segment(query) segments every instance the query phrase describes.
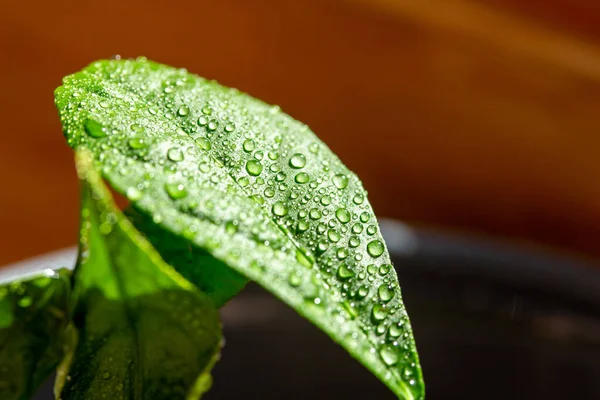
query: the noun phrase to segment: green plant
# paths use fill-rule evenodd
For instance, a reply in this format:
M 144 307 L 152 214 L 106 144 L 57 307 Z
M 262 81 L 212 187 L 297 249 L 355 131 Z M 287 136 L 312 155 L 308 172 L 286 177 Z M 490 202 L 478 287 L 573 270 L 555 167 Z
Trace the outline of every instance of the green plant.
M 249 279 L 259 283 L 329 335 L 369 369 L 401 399 L 423 399 L 423 381 L 409 320 L 403 305 L 397 279 L 376 220 L 361 183 L 307 127 L 270 105 L 182 70 L 140 59 L 100 61 L 67 78 L 56 91 L 56 102 L 69 146 L 76 150 L 77 168 L 82 185 L 82 204 L 80 256 L 70 285 L 63 272 L 5 285 L 1 313 L 3 338 L 28 334 L 41 327 L 44 339 L 24 337 L 22 348 L 27 352 L 28 365 L 19 376 L 0 376 L 1 399 L 26 398 L 38 384 L 62 359 L 56 386 L 56 396 L 65 399 L 125 398 L 132 399 L 197 399 L 210 385 L 209 372 L 220 351 L 221 333 L 216 310 L 238 293 Z M 115 206 L 102 178 L 131 202 L 124 214 Z M 35 299 L 28 305 L 21 304 L 25 297 Z M 1 365 L 12 362 L 2 354 Z M 38 319 L 48 325 L 35 326 Z

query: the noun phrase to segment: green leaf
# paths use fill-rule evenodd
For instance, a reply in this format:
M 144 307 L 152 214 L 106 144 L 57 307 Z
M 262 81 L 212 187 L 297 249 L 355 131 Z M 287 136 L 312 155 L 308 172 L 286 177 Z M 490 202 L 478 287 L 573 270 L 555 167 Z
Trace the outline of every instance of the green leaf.
M 210 297 L 218 308 L 224 305 L 227 301 L 238 293 L 247 283 L 247 279 L 221 261 L 215 258 L 207 251 L 196 246 L 189 240 L 165 230 L 161 226 L 154 223 L 152 219 L 130 207 L 124 213 L 139 231 L 143 232 L 146 237 L 159 253 L 165 262 L 171 266 L 189 281 L 195 283 L 201 291 Z
M 128 197 L 137 209 L 169 232 L 192 242 L 243 275 L 261 284 L 319 327 L 367 367 L 401 398 L 423 399 L 424 387 L 411 327 L 402 301 L 397 279 L 371 207 L 360 181 L 306 126 L 271 106 L 233 89 L 226 88 L 181 70 L 139 59 L 124 61 L 100 61 L 65 79 L 55 95 L 66 137 L 71 147 L 90 149 L 101 172 L 115 189 Z
M 0 288 L 0 400 L 29 399 L 54 370 L 62 358 L 67 337 L 65 331 L 69 321 L 70 278 L 67 270 L 56 271 L 47 270 L 21 280 L 3 284 Z
M 210 370 L 216 361 L 220 350 L 221 332 L 217 313 L 211 300 L 183 278 L 162 260 L 159 255 L 113 204 L 110 194 L 94 170 L 90 159 L 78 154 L 78 172 L 83 182 L 82 199 L 82 221 L 80 258 L 75 271 L 74 295 L 77 301 L 74 319 L 78 334 L 78 342 L 70 363 L 63 365 L 63 375 L 67 375 L 64 370 L 69 368 L 68 376 L 58 381 L 56 390 L 63 399 L 197 399 L 210 385 Z

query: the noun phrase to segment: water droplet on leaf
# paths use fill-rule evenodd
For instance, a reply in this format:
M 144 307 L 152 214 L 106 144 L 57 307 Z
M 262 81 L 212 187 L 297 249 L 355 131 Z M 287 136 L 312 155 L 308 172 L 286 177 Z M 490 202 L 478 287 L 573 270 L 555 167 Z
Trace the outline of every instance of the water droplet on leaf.
M 288 211 L 288 209 L 286 205 L 281 201 L 278 201 L 273 204 L 272 209 L 273 214 L 277 216 L 283 216 L 287 215 Z
M 359 234 L 363 231 L 363 227 L 362 224 L 358 223 L 357 223 L 352 226 L 352 232 L 355 234 Z
M 168 150 L 167 155 L 168 159 L 174 162 L 179 162 L 183 160 L 184 159 L 184 155 L 180 148 L 176 147 L 173 147 Z
M 360 221 L 364 223 L 368 222 L 369 218 L 370 220 L 370 215 L 366 212 L 362 212 L 360 216 Z
M 84 125 L 84 128 L 87 133 L 90 137 L 97 138 L 107 137 L 107 132 L 103 125 L 96 121 L 92 119 L 87 119 Z
M 137 137 L 129 139 L 128 144 L 132 149 L 137 150 L 142 149 L 147 147 L 148 145 L 144 139 L 139 137 Z
M 309 180 L 310 179 L 308 174 L 303 172 L 299 173 L 295 176 L 295 182 L 302 184 L 307 183 Z
M 165 184 L 165 189 L 168 195 L 174 200 L 181 199 L 187 196 L 187 192 L 184 185 L 182 184 Z
M 224 132 L 230 133 L 234 131 L 235 127 L 236 126 L 232 123 L 228 123 L 227 125 L 226 123 L 224 130 L 226 131 Z
M 296 272 L 294 271 L 290 273 L 288 280 L 289 285 L 293 287 L 298 287 L 302 283 L 302 279 L 300 275 Z
M 342 174 L 338 174 L 333 177 L 333 182 L 335 186 L 339 189 L 343 189 L 347 187 L 348 185 L 348 179 L 346 175 Z
M 348 251 L 344 248 L 340 248 L 336 251 L 336 255 L 339 260 L 342 260 L 348 257 Z
M 246 164 L 246 169 L 248 173 L 249 174 L 253 176 L 257 176 L 261 174 L 263 167 L 260 161 L 256 160 L 249 160 Z
M 178 110 L 177 114 L 182 117 L 188 115 L 190 110 L 188 106 L 182 105 Z
M 321 218 L 322 216 L 322 215 L 319 209 L 314 208 L 312 209 L 311 209 L 309 213 L 309 217 L 314 220 L 317 220 Z
M 284 172 L 280 172 L 276 175 L 275 179 L 279 182 L 283 182 L 286 178 L 286 174 Z
M 328 238 L 331 242 L 336 243 L 341 239 L 340 235 L 336 230 L 332 229 L 330 229 L 327 233 Z
M 388 311 L 383 305 L 379 304 L 375 304 L 372 309 L 372 317 L 376 322 L 380 322 L 384 320 L 387 316 L 388 315 Z
M 391 269 L 391 265 L 387 264 L 384 264 L 380 266 L 379 270 L 379 274 L 382 276 L 384 276 L 389 273 L 390 269 Z
M 366 286 L 362 286 L 358 289 L 357 293 L 357 297 L 363 299 L 361 298 L 365 298 L 369 293 L 369 288 Z
M 303 154 L 299 153 L 295 153 L 290 159 L 289 164 L 292 168 L 299 169 L 303 168 L 306 164 L 306 158 Z
M 397 352 L 393 347 L 389 346 L 384 346 L 380 351 L 380 355 L 383 360 L 388 366 L 392 366 L 396 364 L 398 361 L 398 356 Z
M 403 332 L 403 328 L 402 323 L 397 323 L 399 324 L 394 324 L 390 326 L 388 333 L 389 333 L 390 337 L 395 338 L 399 337 Z
M 255 148 L 255 142 L 251 139 L 246 139 L 243 144 L 243 150 L 246 152 L 252 152 Z
M 250 183 L 249 179 L 245 176 L 241 177 L 240 177 L 237 182 L 241 187 L 245 187 L 249 185 Z
M 336 218 L 341 222 L 344 224 L 348 223 L 350 220 L 351 216 L 349 211 L 344 208 L 340 208 L 336 210 Z
M 321 240 L 317 245 L 316 250 L 318 254 L 321 254 L 325 252 L 329 247 L 328 243 L 323 240 Z
M 212 120 L 208 123 L 207 128 L 210 131 L 214 131 L 218 128 L 219 124 L 220 123 L 216 120 Z
M 383 284 L 379 286 L 378 291 L 379 298 L 384 302 L 388 302 L 394 297 L 395 293 L 391 287 L 387 284 Z
M 344 263 L 342 263 L 339 268 L 338 267 L 337 274 L 338 278 L 342 280 L 346 280 L 351 278 L 355 275 L 353 271 L 349 269 L 347 265 Z
M 382 255 L 384 251 L 384 246 L 382 242 L 378 240 L 373 240 L 367 244 L 367 251 L 370 256 L 374 258 L 376 258 Z
M 309 224 L 306 220 L 300 220 L 299 222 L 298 220 L 297 232 L 300 233 L 304 232 L 308 229 L 310 225 Z

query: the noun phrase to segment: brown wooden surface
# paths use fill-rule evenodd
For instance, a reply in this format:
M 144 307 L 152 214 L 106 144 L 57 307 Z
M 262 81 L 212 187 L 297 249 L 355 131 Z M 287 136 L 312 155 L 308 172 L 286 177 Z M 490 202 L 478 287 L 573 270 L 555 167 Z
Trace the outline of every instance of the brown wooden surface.
M 78 193 L 70 152 L 63 140 L 51 94 L 62 77 L 99 58 L 118 53 L 125 57 L 144 55 L 148 58 L 182 67 L 277 104 L 293 116 L 309 124 L 364 181 L 378 214 L 397 217 L 408 221 L 539 242 L 600 257 L 600 15 L 597 0 L 551 0 L 545 1 L 493 0 L 479 1 L 462 0 L 396 1 L 324 0 L 120 1 L 28 1 L 4 0 L 0 6 L 0 75 L 2 79 L 0 153 L 0 224 L 0 264 L 76 242 Z

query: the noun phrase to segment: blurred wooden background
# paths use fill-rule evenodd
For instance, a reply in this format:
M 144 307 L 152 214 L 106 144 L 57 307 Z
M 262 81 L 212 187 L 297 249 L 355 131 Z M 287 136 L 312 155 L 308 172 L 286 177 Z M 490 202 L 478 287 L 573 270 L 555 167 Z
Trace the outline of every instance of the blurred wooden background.
M 540 243 L 600 257 L 600 3 L 596 0 L 273 0 L 171 1 L 3 0 L 0 6 L 0 74 L 2 78 L 0 150 L 0 247 L 0 264 L 76 243 L 78 194 L 71 152 L 64 143 L 53 101 L 53 91 L 62 78 L 94 60 L 118 53 L 127 58 L 140 55 L 183 68 L 248 92 L 281 108 L 309 125 L 364 180 L 377 213 L 417 223 Z

